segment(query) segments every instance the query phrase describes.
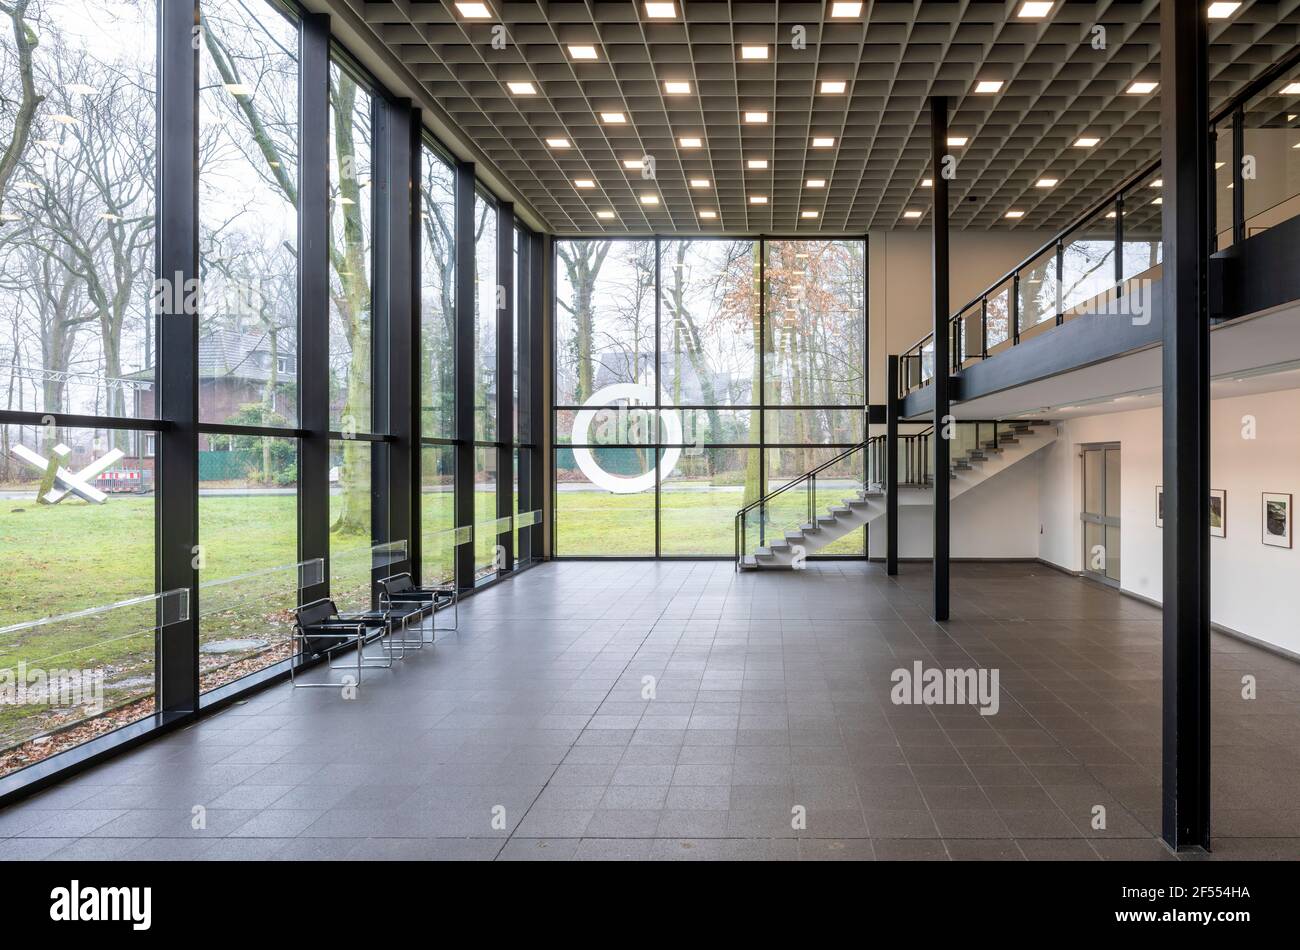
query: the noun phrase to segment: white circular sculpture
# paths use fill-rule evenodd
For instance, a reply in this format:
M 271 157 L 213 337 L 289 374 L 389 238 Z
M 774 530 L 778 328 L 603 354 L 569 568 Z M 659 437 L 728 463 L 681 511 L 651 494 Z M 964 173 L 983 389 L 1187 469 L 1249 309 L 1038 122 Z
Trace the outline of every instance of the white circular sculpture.
M 580 447 L 587 441 L 589 429 L 597 411 L 618 400 L 636 401 L 653 406 L 655 399 L 654 389 L 641 383 L 618 383 L 601 388 L 585 401 L 584 406 L 575 416 L 572 437 L 575 446 L 572 450 L 577 465 L 591 483 L 615 494 L 637 494 L 654 488 L 656 481 L 656 469 L 635 476 L 622 476 L 611 474 L 600 467 L 589 448 Z M 682 428 L 679 413 L 665 396 L 659 411 L 665 427 L 665 437 L 661 441 L 673 446 L 664 450 L 658 466 L 658 476 L 665 479 L 672 471 L 681 455 Z

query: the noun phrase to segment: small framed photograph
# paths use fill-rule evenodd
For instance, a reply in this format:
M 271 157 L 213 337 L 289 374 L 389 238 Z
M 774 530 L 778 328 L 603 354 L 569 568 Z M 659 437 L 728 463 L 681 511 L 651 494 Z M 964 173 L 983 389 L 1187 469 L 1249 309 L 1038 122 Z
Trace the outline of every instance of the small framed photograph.
M 1213 537 L 1226 538 L 1226 491 L 1220 490 L 1211 490 L 1210 497 L 1210 535 Z
M 1287 493 L 1272 493 L 1264 492 L 1262 496 L 1262 542 L 1266 545 L 1287 548 L 1292 548 L 1292 495 Z
M 1163 529 L 1164 499 L 1163 486 L 1157 485 L 1155 491 L 1155 500 L 1156 526 Z

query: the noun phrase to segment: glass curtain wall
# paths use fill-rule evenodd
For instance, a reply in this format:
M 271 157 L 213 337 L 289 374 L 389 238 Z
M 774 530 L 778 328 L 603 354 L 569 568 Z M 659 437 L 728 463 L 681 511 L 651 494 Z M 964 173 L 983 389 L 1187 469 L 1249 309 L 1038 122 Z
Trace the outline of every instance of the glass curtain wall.
M 555 556 L 731 556 L 734 545 L 734 516 L 740 508 L 810 468 L 859 444 L 865 437 L 866 246 L 864 240 L 634 239 L 557 241 L 555 247 Z M 826 482 L 828 494 L 862 481 L 865 459 L 860 451 L 833 470 Z M 826 554 L 863 555 L 863 534 L 839 540 Z
M 375 572 L 402 558 L 394 550 L 376 559 L 375 543 L 410 540 L 410 526 L 388 524 L 388 491 L 401 487 L 420 508 L 426 584 L 453 580 L 455 492 L 483 491 L 482 538 L 511 537 L 510 491 L 494 504 L 496 460 L 530 456 L 537 423 L 513 407 L 519 379 L 536 380 L 539 347 L 517 348 L 540 317 L 527 262 L 536 239 L 521 229 L 516 254 L 498 262 L 497 204 L 484 193 L 476 201 L 475 231 L 459 238 L 476 249 L 475 360 L 456 367 L 454 166 L 429 139 L 420 157 L 420 282 L 419 445 L 408 471 L 391 471 L 388 392 L 417 367 L 376 357 L 414 333 L 409 311 L 379 312 L 375 284 L 402 279 L 380 259 L 373 177 L 385 175 L 379 109 L 400 125 L 409 119 L 322 30 L 280 0 L 199 0 L 199 22 L 151 0 L 36 0 L 0 8 L 0 151 L 12 159 L 0 164 L 0 561 L 0 687 L 21 683 L 16 702 L 0 702 L 0 795 L 58 767 L 66 750 L 123 741 L 118 727 L 153 728 L 157 711 L 188 714 L 284 668 L 294 610 L 304 597 L 333 596 L 344 610 L 370 606 Z M 472 381 L 478 478 L 455 485 L 457 381 Z M 497 368 L 497 341 L 507 335 L 497 268 L 516 272 L 514 370 Z M 158 77 L 190 76 L 198 65 L 195 124 L 168 96 Z M 319 260 L 304 254 L 298 223 L 313 215 L 327 238 Z M 156 210 L 168 196 L 179 212 L 159 222 Z M 517 462 L 515 480 L 524 493 L 537 490 Z M 496 544 L 490 544 L 477 567 L 495 570 Z M 188 187 L 197 189 L 196 216 L 184 212 Z M 314 94 L 323 108 L 299 115 Z M 497 415 L 500 384 L 512 386 Z

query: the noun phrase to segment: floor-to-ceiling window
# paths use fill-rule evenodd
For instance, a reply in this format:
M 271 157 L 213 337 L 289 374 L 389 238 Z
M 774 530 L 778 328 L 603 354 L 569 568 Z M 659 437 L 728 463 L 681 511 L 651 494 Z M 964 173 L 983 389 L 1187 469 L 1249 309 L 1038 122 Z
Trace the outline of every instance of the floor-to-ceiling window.
M 329 311 L 330 427 L 338 436 L 331 441 L 329 473 L 329 565 L 331 595 L 342 610 L 369 609 L 373 540 L 387 535 L 374 524 L 383 511 L 375 502 L 375 456 L 385 448 L 374 432 L 375 425 L 373 289 L 373 164 L 374 94 L 350 67 L 336 60 L 331 64 L 329 82 L 329 133 L 330 155 Z
M 555 555 L 716 556 L 733 553 L 735 512 L 808 469 L 852 449 L 865 438 L 866 243 L 862 240 L 761 240 L 747 239 L 585 239 L 556 241 L 555 372 Z M 865 460 L 859 451 L 839 461 L 818 484 L 820 501 L 862 481 Z M 863 554 L 863 533 L 838 541 L 826 554 Z
M 297 532 L 298 426 L 297 188 L 298 184 L 298 24 L 267 1 L 205 0 L 200 4 L 199 265 L 203 292 L 199 313 L 199 417 L 205 428 L 199 443 L 200 672 L 205 692 L 288 657 L 299 581 Z
M 103 723 L 127 724 L 154 709 L 154 603 L 96 611 L 155 591 L 155 314 L 151 304 L 155 242 L 155 143 L 157 14 L 153 4 L 116 0 L 48 0 L 0 7 L 0 268 L 0 408 L 12 414 L 0 436 L 0 678 L 8 690 L 0 711 L 0 776 L 103 732 Z M 56 415 L 90 416 L 94 421 L 64 426 Z
M 421 332 L 420 426 L 421 446 L 421 581 L 426 584 L 446 584 L 454 581 L 455 523 L 455 318 L 455 170 L 453 164 L 427 144 L 422 147 L 420 216 Z
M 499 564 L 497 492 L 498 458 L 501 450 L 497 368 L 498 320 L 504 305 L 498 280 L 498 210 L 491 198 L 478 191 L 474 204 L 475 248 L 474 351 L 472 386 L 474 413 L 474 563 L 476 576 L 487 576 L 508 565 Z

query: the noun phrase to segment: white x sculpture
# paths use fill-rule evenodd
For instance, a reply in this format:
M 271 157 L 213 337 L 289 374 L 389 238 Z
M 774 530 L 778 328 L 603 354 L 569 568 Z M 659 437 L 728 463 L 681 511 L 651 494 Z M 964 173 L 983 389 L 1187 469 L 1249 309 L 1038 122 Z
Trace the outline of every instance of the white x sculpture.
M 124 456 L 123 451 L 115 448 L 99 459 L 92 462 L 79 472 L 71 472 L 60 464 L 56 469 L 54 485 L 42 498 L 47 504 L 56 504 L 70 493 L 92 503 L 100 504 L 107 500 L 107 495 L 90 484 L 96 477 Z M 19 444 L 11 447 L 11 454 L 45 474 L 52 462 L 25 446 Z M 69 447 L 61 443 L 53 447 L 52 454 L 60 460 L 66 459 L 72 451 Z

